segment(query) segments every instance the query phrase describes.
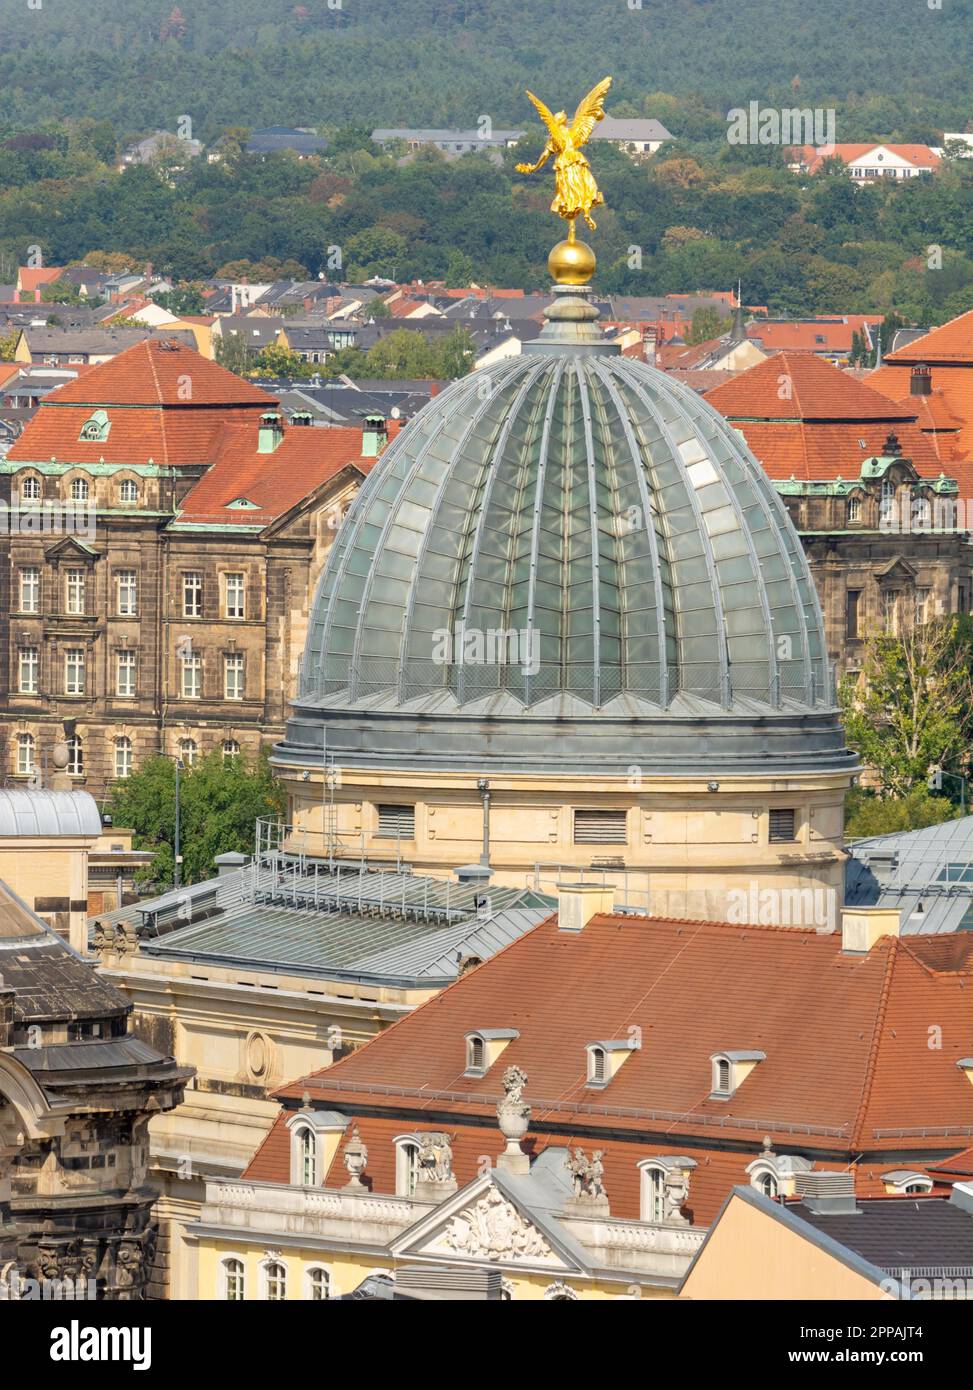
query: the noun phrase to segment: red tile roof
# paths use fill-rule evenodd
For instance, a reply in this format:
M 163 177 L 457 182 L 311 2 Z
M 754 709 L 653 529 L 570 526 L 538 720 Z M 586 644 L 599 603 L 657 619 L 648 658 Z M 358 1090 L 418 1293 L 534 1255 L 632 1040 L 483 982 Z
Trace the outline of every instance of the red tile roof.
M 854 333 L 861 334 L 865 325 L 873 326 L 882 322 L 882 315 L 847 315 L 839 318 L 785 321 L 754 321 L 747 326 L 748 337 L 759 341 L 768 352 L 787 351 L 802 351 L 821 354 L 845 354 L 852 350 Z
M 162 405 L 166 406 L 247 405 L 268 409 L 276 402 L 264 391 L 176 340 L 146 339 L 96 367 L 80 381 L 58 389 L 58 404 L 81 403 L 103 407 L 114 405 Z
M 973 309 L 892 353 L 886 359 L 884 366 L 871 375 L 870 385 L 897 400 L 905 400 L 909 395 L 912 366 L 923 364 L 929 366 L 933 395 L 929 400 L 937 399 L 945 405 L 949 415 L 939 406 L 930 408 L 939 414 L 926 428 L 946 429 L 950 415 L 963 423 L 948 446 L 954 454 L 966 461 L 973 460 Z
M 952 364 L 973 363 L 973 310 L 969 310 L 890 354 L 886 359 L 887 364 L 947 363 Z
M 212 462 L 218 437 L 225 426 L 247 421 L 255 435 L 260 414 L 276 406 L 277 399 L 180 343 L 168 346 L 158 340 L 145 340 L 106 362 L 79 370 L 77 378 L 50 392 L 6 455 L 11 462 L 38 462 L 53 459 L 69 463 L 154 464 L 160 466 L 184 466 Z M 108 438 L 102 442 L 79 440 L 82 427 L 95 409 L 105 409 L 111 422 Z
M 514 1063 L 527 1071 L 533 1146 L 586 1142 L 606 1149 L 607 1186 L 616 1215 L 638 1216 L 637 1159 L 688 1151 L 697 1159 L 692 1200 L 698 1220 L 709 1220 L 769 1134 L 778 1153 L 816 1152 L 823 1166 L 843 1166 L 870 1152 L 863 1177 L 879 1191 L 880 1151 L 944 1150 L 970 1122 L 973 1093 L 956 1060 L 969 1054 L 973 1007 L 973 938 L 884 938 L 866 955 L 843 954 L 840 933 L 605 915 L 593 918 L 579 934 L 563 933 L 550 918 L 333 1067 L 285 1086 L 277 1095 L 298 1104 L 305 1091 L 321 1105 L 354 1115 L 369 1148 L 368 1170 L 377 1192 L 394 1190 L 392 1138 L 417 1126 L 454 1131 L 459 1181 L 472 1178 L 481 1155 L 495 1156 L 503 1146 L 493 1118 L 503 1070 Z M 593 1041 L 627 1039 L 634 1028 L 641 1042 L 602 1092 L 586 1087 L 586 1046 Z M 738 1049 L 765 1053 L 729 1100 L 711 1100 L 711 1054 Z M 481 1027 L 518 1031 L 485 1078 L 465 1076 L 465 1034 Z M 287 1141 L 279 1119 L 248 1168 L 248 1177 L 288 1181 Z M 927 1046 L 930 1018 L 943 1030 L 940 1050 Z
M 816 173 L 826 159 L 837 158 L 847 165 L 854 163 L 873 151 L 880 149 L 888 150 L 918 168 L 936 169 L 942 160 L 936 155 L 929 146 L 918 144 L 895 144 L 874 141 L 867 143 L 847 143 L 830 146 L 804 146 L 788 151 L 792 161 L 806 166 L 809 173 Z
M 377 460 L 362 456 L 362 432 L 360 428 L 286 427 L 280 443 L 272 454 L 257 453 L 257 428 L 255 424 L 225 426 L 217 440 L 214 464 L 185 497 L 178 519 L 179 523 L 263 526 L 287 511 L 346 468 L 354 468 L 364 477 Z M 257 506 L 236 508 L 228 505 L 241 498 Z
M 17 288 L 20 292 L 33 293 L 44 286 L 57 282 L 64 274 L 65 267 L 18 267 Z
M 744 434 L 750 447 L 773 480 L 822 481 L 858 477 L 863 459 L 882 455 L 889 432 L 895 430 L 904 456 L 911 458 L 920 477 L 938 477 L 943 470 L 952 476 L 934 437 L 922 432 L 917 423 L 917 410 L 911 402 L 898 402 L 811 353 L 779 353 L 709 391 L 705 398 Z

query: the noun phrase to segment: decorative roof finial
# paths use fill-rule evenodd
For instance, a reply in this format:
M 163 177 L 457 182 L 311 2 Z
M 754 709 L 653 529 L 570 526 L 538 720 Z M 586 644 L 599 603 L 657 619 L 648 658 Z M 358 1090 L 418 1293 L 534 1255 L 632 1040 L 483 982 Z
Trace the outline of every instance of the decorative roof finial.
M 549 131 L 548 140 L 535 164 L 517 163 L 516 170 L 524 174 L 531 174 L 539 170 L 553 154 L 556 190 L 551 210 L 569 223 L 568 237 L 553 248 L 548 259 L 548 269 L 557 284 L 581 285 L 590 280 L 596 265 L 595 254 L 587 244 L 576 240 L 575 221 L 581 215 L 590 229 L 597 227 L 591 216 L 591 208 L 605 203 L 582 149 L 589 139 L 596 122 L 604 118 L 604 99 L 613 79 L 607 76 L 589 92 L 579 105 L 570 125 L 564 110 L 554 113 L 528 89 L 527 95 Z

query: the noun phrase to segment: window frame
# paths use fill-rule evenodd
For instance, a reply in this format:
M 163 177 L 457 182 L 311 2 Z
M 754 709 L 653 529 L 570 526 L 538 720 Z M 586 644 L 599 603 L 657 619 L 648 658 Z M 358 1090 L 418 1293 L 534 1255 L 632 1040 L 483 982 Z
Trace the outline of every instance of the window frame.
M 113 772 L 116 780 L 125 780 L 133 774 L 134 768 L 134 746 L 131 738 L 126 735 L 120 735 L 113 740 Z M 125 770 L 119 771 L 119 754 L 122 754 L 122 765 Z
M 246 1269 L 245 1262 L 237 1256 L 224 1256 L 220 1262 L 220 1301 L 246 1301 Z M 230 1293 L 230 1279 L 239 1280 L 239 1294 L 233 1298 Z M 235 1267 L 231 1272 L 230 1265 Z
M 33 776 L 36 771 L 35 755 L 36 751 L 36 741 L 33 735 L 28 732 L 20 731 L 16 737 L 16 775 L 21 776 Z
M 203 618 L 204 575 L 202 571 L 181 571 L 182 603 L 182 617 L 187 618 Z
M 114 572 L 115 587 L 116 615 L 122 617 L 133 617 L 138 615 L 138 569 L 119 569 Z M 122 597 L 127 594 L 131 607 L 126 607 Z
M 71 697 L 85 697 L 87 688 L 87 653 L 85 647 L 66 647 L 64 651 L 64 695 Z M 73 683 L 70 673 L 73 669 L 74 673 Z
M 246 600 L 246 571 L 221 571 L 221 580 L 223 607 L 223 619 L 230 621 L 245 621 L 247 605 Z M 231 611 L 230 595 L 231 591 L 231 579 L 233 582 L 234 596 L 239 600 L 239 611 Z M 238 579 L 239 585 L 235 584 Z
M 42 583 L 40 566 L 22 566 L 18 572 L 18 590 L 19 612 L 23 614 L 36 614 L 40 612 L 41 606 L 41 593 Z M 28 605 L 24 602 L 25 594 L 32 594 L 33 602 Z
M 40 648 L 30 643 L 17 647 L 17 693 L 24 695 L 35 695 L 39 693 L 40 687 Z M 25 684 L 25 668 L 29 673 L 29 683 Z

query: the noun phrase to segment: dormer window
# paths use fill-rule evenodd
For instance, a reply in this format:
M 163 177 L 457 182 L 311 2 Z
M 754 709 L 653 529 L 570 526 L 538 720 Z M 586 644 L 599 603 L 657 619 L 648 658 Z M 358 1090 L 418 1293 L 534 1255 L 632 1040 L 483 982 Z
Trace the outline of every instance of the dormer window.
M 21 487 L 21 495 L 24 500 L 31 501 L 39 500 L 41 496 L 41 485 L 39 479 L 33 476 L 29 476 L 23 479 Z
M 587 1085 L 591 1088 L 603 1088 L 610 1082 L 633 1051 L 638 1050 L 637 1034 L 633 1034 L 632 1038 L 625 1040 L 597 1041 L 587 1045 Z
M 75 478 L 70 485 L 70 494 L 71 500 L 78 501 L 85 501 L 89 499 L 90 489 L 87 480 L 80 478 Z
M 466 1062 L 465 1075 L 476 1077 L 485 1075 L 490 1069 L 510 1042 L 519 1036 L 518 1031 L 513 1029 L 480 1029 L 466 1034 Z
M 289 1116 L 286 1126 L 290 1133 L 290 1183 L 295 1186 L 314 1187 L 323 1185 L 327 1172 L 347 1123 L 344 1117 L 332 1111 L 317 1110 L 307 1107 Z
M 100 408 L 94 412 L 82 426 L 79 436 L 79 441 L 90 442 L 106 442 L 111 426 L 107 413 Z
M 125 504 L 135 504 L 138 500 L 138 487 L 135 481 L 127 479 L 120 482 L 120 501 Z
M 485 1070 L 486 1049 L 484 1040 L 476 1035 L 471 1035 L 467 1040 L 467 1073 L 481 1073 Z
M 765 1059 L 766 1054 L 760 1051 L 748 1051 L 735 1050 L 711 1055 L 712 1077 L 712 1089 L 709 1099 L 726 1099 L 733 1095 L 745 1079 L 757 1064 Z
M 931 1192 L 933 1188 L 933 1181 L 928 1175 L 912 1170 L 891 1170 L 880 1175 L 888 1194 L 919 1195 Z

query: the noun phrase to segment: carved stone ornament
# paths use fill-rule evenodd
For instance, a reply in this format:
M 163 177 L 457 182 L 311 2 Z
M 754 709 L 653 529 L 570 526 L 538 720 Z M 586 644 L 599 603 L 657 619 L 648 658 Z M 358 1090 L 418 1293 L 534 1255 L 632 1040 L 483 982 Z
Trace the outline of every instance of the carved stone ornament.
M 427 1132 L 418 1134 L 419 1148 L 417 1158 L 418 1175 L 419 1181 L 425 1183 L 450 1184 L 453 1178 L 451 1144 L 449 1136 L 442 1132 Z
M 355 1125 L 344 1149 L 344 1162 L 349 1175 L 349 1182 L 346 1186 L 350 1188 L 364 1188 L 361 1177 L 366 1168 L 368 1157 L 367 1147 L 361 1139 L 357 1125 Z
M 460 1254 L 499 1261 L 506 1260 L 552 1258 L 554 1253 L 541 1235 L 494 1186 L 490 1189 L 471 1207 L 452 1217 L 445 1235 L 445 1242 L 450 1249 Z
M 572 1176 L 573 1190 L 573 1200 L 577 1202 L 603 1202 L 608 1198 L 603 1181 L 604 1176 L 603 1151 L 595 1149 L 590 1160 L 586 1157 L 583 1149 L 575 1148 L 573 1154 L 569 1153 L 565 1164 Z

